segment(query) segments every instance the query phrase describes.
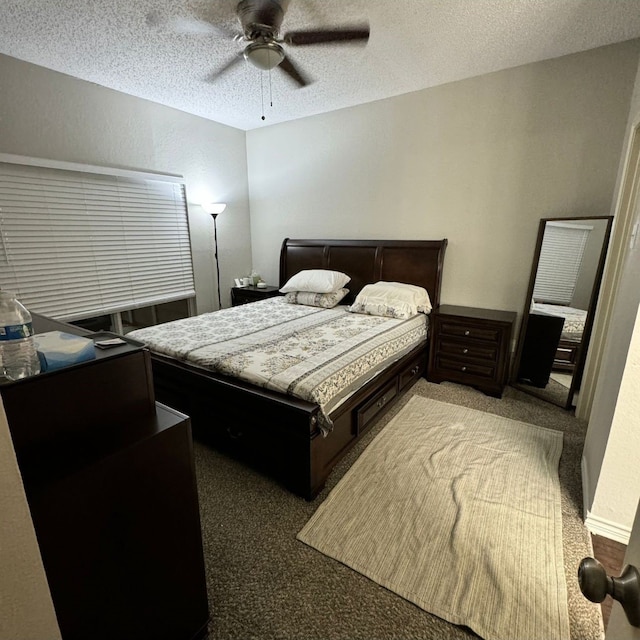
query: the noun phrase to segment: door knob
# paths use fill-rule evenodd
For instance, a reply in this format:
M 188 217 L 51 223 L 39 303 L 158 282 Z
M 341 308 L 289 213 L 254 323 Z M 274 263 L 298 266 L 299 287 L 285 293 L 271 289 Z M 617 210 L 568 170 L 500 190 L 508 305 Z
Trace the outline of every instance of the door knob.
M 640 573 L 634 565 L 626 565 L 618 579 L 608 576 L 603 566 L 594 558 L 584 558 L 579 565 L 578 574 L 579 586 L 584 596 L 592 602 L 600 603 L 605 599 L 606 595 L 610 595 L 622 605 L 630 625 L 640 628 Z

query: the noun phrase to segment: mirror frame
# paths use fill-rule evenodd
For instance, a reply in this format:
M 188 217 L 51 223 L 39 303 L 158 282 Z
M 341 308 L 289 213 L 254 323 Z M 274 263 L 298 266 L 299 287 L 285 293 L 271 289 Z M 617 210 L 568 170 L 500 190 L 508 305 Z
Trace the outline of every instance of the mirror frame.
M 600 289 L 613 221 L 613 216 L 583 216 L 579 217 L 565 217 L 543 218 L 539 221 L 538 234 L 523 313 L 511 375 L 511 386 L 568 410 L 574 407 L 573 401 L 575 393 L 579 390 L 585 363 L 586 355 L 592 332 L 595 311 Z M 534 388 L 518 382 L 518 376 L 530 311 L 531 301 L 533 295 L 546 223 L 551 222 L 588 221 L 590 220 L 606 220 L 607 224 L 589 302 L 582 339 L 578 348 L 571 384 L 564 404 L 556 403 L 549 399 L 544 398 L 541 392 L 536 392 Z

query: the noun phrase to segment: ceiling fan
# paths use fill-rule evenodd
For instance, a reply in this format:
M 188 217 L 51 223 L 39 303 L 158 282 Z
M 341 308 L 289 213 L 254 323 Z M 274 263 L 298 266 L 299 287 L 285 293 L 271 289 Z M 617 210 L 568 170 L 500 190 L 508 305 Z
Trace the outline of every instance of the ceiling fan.
M 301 87 L 308 85 L 312 81 L 291 60 L 285 52 L 285 46 L 305 46 L 329 43 L 340 44 L 357 42 L 366 43 L 369 37 L 369 25 L 357 25 L 340 28 L 309 29 L 290 31 L 279 37 L 280 28 L 290 0 L 240 0 L 235 10 L 243 31 L 233 34 L 207 22 L 182 18 L 173 21 L 174 26 L 181 31 L 188 31 L 194 33 L 212 33 L 221 34 L 239 42 L 247 43 L 244 49 L 207 77 L 207 81 L 212 82 L 244 59 L 260 69 L 267 70 L 278 68 Z M 162 19 L 156 14 L 148 15 L 147 22 L 153 26 L 167 21 Z

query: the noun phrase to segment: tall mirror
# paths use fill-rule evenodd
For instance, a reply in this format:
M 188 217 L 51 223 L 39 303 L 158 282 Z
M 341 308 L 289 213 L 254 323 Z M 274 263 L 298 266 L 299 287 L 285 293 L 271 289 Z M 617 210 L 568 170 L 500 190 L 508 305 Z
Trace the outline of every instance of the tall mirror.
M 541 220 L 513 369 L 512 386 L 567 409 L 575 406 L 582 376 L 613 218 L 609 216 L 578 218 L 549 218 Z

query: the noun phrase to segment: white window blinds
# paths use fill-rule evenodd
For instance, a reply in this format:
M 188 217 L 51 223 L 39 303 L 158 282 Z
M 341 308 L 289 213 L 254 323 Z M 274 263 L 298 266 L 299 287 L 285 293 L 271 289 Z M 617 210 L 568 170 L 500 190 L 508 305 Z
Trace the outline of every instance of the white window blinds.
M 0 288 L 13 291 L 28 309 L 58 319 L 73 320 L 195 296 L 184 184 L 169 177 L 123 172 L 117 176 L 94 172 L 95 168 L 85 171 L 0 162 Z
M 583 259 L 584 252 L 588 237 L 592 227 L 567 223 L 547 222 L 543 239 L 533 295 L 534 301 L 565 305 L 570 305 L 572 300 Z

